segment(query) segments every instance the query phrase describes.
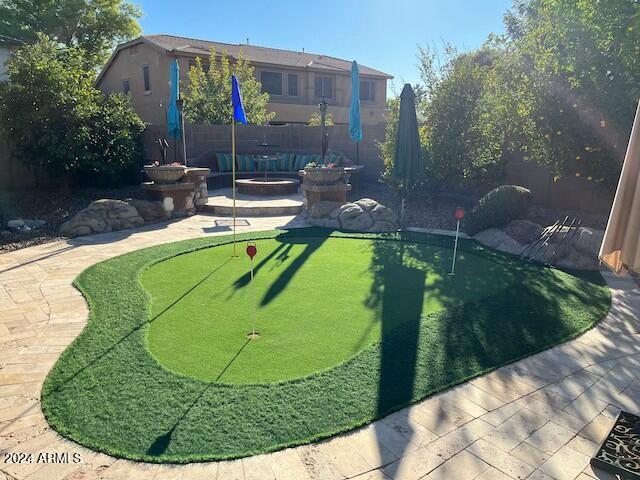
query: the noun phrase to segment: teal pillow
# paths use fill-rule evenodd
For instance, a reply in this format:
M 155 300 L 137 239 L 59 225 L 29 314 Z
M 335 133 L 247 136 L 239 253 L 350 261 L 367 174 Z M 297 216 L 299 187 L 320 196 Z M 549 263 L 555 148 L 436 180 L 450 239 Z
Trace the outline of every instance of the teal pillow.
M 233 156 L 229 153 L 217 153 L 216 158 L 219 172 L 226 172 L 232 170 L 232 162 L 231 157 Z
M 278 167 L 278 158 L 272 158 L 270 157 L 267 162 L 263 160 L 256 163 L 258 163 L 258 170 L 260 171 L 264 171 L 268 164 L 268 172 L 277 171 Z
M 279 171 L 288 171 L 290 170 L 291 158 L 291 154 L 278 154 L 277 164 L 278 162 L 277 169 Z
M 255 170 L 253 156 L 244 154 L 242 155 L 236 155 L 236 161 L 238 170 L 242 172 L 251 172 Z
M 294 160 L 293 170 L 297 171 L 298 170 L 304 169 L 305 165 L 311 161 L 312 160 L 309 160 L 310 155 L 301 155 L 299 154 L 295 156 L 295 162 Z

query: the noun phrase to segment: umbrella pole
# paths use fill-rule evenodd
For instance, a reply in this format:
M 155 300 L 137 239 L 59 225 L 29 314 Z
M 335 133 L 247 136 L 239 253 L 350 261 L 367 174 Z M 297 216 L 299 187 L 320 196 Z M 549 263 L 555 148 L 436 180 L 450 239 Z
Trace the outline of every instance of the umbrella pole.
M 235 182 L 236 176 L 235 160 L 236 156 L 235 133 L 235 119 L 232 119 L 232 185 L 232 190 L 233 204 L 232 208 L 233 224 L 233 252 L 232 257 L 237 257 L 236 248 L 236 186 Z
M 356 141 L 356 164 L 359 165 L 360 165 L 360 161 L 359 146 L 360 141 Z
M 183 137 L 182 137 L 184 160 L 184 164 L 186 168 L 187 165 L 186 142 L 186 133 L 184 119 L 184 112 L 182 108 L 181 110 L 181 115 L 182 133 Z

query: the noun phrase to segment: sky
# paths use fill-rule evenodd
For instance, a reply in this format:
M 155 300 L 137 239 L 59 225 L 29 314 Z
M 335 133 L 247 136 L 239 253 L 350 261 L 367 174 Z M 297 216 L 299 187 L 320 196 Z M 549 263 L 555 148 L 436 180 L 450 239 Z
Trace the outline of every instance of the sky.
M 145 34 L 162 33 L 230 43 L 249 43 L 262 46 L 319 53 L 349 60 L 355 59 L 361 64 L 389 73 L 395 77 L 389 92 L 399 92 L 404 82 L 416 83 L 419 79 L 416 56 L 417 45 L 429 45 L 440 51 L 444 42 L 448 42 L 461 51 L 471 50 L 482 45 L 490 32 L 500 33 L 504 31 L 502 19 L 512 0 L 325 0 L 321 2 L 281 0 L 218 0 L 135 0 L 144 13 L 140 22 Z

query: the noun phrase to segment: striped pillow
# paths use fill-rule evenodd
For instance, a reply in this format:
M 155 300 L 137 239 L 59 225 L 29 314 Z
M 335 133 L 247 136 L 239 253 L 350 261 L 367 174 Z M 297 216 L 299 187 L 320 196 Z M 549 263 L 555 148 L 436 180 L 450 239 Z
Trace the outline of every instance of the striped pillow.
M 299 170 L 304 169 L 305 165 L 310 162 L 311 162 L 310 157 L 312 156 L 308 155 L 299 155 L 299 154 L 295 156 L 295 160 L 293 164 L 293 170 Z
M 238 170 L 244 172 L 251 172 L 255 170 L 253 156 L 244 154 L 242 155 L 236 155 L 236 162 Z
M 291 166 L 294 155 L 292 154 L 278 154 L 278 170 L 281 171 L 289 171 L 293 168 Z
M 268 164 L 268 171 L 270 172 L 277 171 L 278 167 L 278 159 L 276 158 L 269 158 L 267 162 L 263 160 L 258 162 L 258 170 L 260 171 L 264 171 Z
M 216 158 L 219 172 L 232 171 L 232 158 L 231 160 L 232 155 L 229 153 L 217 153 Z

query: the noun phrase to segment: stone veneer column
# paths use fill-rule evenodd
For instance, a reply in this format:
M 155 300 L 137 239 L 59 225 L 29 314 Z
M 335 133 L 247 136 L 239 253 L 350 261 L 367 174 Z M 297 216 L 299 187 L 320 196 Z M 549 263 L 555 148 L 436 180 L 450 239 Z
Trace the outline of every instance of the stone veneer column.
M 197 211 L 201 210 L 203 206 L 207 204 L 208 198 L 208 189 L 207 178 L 210 173 L 210 168 L 187 168 L 182 181 L 186 183 L 194 183 L 193 200 L 193 205 Z

